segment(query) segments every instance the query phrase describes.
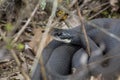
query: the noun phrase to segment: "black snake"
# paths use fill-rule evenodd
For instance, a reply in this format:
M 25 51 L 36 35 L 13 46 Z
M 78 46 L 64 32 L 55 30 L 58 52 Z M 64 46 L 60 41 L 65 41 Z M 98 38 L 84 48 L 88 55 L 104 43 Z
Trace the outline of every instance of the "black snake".
M 90 63 L 104 59 L 108 57 L 114 56 L 117 55 L 119 56 L 120 48 L 119 50 L 120 44 L 120 42 L 117 40 L 107 35 L 98 29 L 93 27 L 92 26 L 92 25 L 86 23 L 85 26 L 87 33 L 91 51 L 91 55 L 88 60 L 88 56 L 86 50 L 86 44 L 83 33 L 82 32 L 80 29 L 80 26 L 76 27 L 72 29 L 65 30 L 61 29 L 54 29 L 51 34 L 52 35 L 56 38 L 62 41 L 69 40 L 69 43 L 65 43 L 58 41 L 54 40 L 44 49 L 42 54 L 44 62 L 44 63 L 49 80 L 85 80 L 91 75 L 93 75 L 104 74 L 102 75 L 105 80 L 114 80 L 115 74 L 119 73 L 119 69 L 120 67 L 119 63 L 120 63 L 119 57 L 115 57 L 108 59 L 105 61 L 100 62 L 93 65 L 89 65 Z M 118 36 L 119 38 L 120 36 L 120 20 L 118 19 L 114 19 L 103 18 L 99 19 L 95 19 L 90 21 L 91 22 Z M 32 76 L 32 79 L 34 80 L 42 80 L 40 73 L 37 73 L 37 70 L 34 76 Z M 105 48 L 101 49 L 101 44 L 103 44 Z M 76 69 L 75 73 L 74 70 L 72 72 L 73 67 L 74 68 Z M 103 64 L 103 63 L 107 64 L 105 67 Z M 83 62 L 81 58 L 83 58 L 84 61 Z M 36 69 L 39 70 L 39 67 Z M 110 76 L 111 75 L 113 76 Z

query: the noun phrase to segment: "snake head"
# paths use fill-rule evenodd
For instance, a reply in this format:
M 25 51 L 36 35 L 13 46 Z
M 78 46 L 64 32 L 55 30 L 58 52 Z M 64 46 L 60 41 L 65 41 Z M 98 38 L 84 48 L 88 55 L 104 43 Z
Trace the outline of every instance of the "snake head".
M 70 43 L 73 38 L 73 36 L 70 31 L 66 29 L 62 29 L 54 28 L 51 33 L 51 34 L 55 40 L 61 41 L 66 43 Z

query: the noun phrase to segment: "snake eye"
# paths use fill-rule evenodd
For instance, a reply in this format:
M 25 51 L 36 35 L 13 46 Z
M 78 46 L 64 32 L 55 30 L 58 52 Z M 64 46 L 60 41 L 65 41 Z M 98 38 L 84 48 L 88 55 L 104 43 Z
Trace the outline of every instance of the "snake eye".
M 54 28 L 54 29 L 51 33 L 51 34 L 55 40 L 61 41 L 66 43 L 70 43 L 73 36 L 66 30 L 60 29 L 58 29 Z
M 57 34 L 56 32 L 56 36 L 62 36 L 63 33 L 62 32 L 58 32 Z

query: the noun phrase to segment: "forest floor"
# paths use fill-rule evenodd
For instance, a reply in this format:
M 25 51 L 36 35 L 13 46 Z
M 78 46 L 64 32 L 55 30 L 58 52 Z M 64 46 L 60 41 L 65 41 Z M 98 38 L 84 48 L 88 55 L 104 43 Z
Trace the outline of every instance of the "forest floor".
M 43 34 L 45 31 L 46 27 L 52 26 L 53 27 L 57 26 L 59 28 L 67 28 L 74 27 L 80 25 L 79 18 L 80 17 L 77 16 L 81 15 L 80 19 L 83 19 L 87 21 L 98 18 L 120 18 L 120 1 L 118 0 L 78 0 L 78 3 L 77 0 L 58 0 L 57 10 L 52 10 L 52 8 L 54 0 L 0 0 L 0 80 L 25 80 L 23 79 L 29 80 L 28 74 L 29 76 L 31 73 L 31 68 L 33 68 L 33 64 L 39 48 L 39 44 L 41 44 Z M 48 36 L 44 36 L 46 37 L 46 41 L 43 40 L 44 45 L 40 48 L 40 53 L 44 47 L 52 40 L 52 37 L 51 37 L 48 32 Z M 99 79 L 92 79 L 95 80 L 101 80 Z M 80 14 L 78 15 L 79 10 Z M 54 14 L 55 12 L 55 15 L 51 15 Z

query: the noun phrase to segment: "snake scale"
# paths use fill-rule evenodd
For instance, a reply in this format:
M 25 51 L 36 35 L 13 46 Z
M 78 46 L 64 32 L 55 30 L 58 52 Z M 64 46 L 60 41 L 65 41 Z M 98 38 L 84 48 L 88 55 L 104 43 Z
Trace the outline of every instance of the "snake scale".
M 120 72 L 120 57 L 119 59 L 120 53 L 119 55 L 120 49 L 120 42 L 117 40 L 104 33 L 98 29 L 93 27 L 89 24 L 86 21 L 85 26 L 87 33 L 90 46 L 91 54 L 89 57 L 86 51 L 86 44 L 84 36 L 81 29 L 80 30 L 80 26 L 78 26 L 74 28 L 65 30 L 61 29 L 56 29 L 55 27 L 51 33 L 51 35 L 60 40 L 62 41 L 58 41 L 54 40 L 49 43 L 46 48 L 45 47 L 42 54 L 45 67 L 47 74 L 47 76 L 48 80 L 87 80 L 91 75 L 96 76 L 100 74 L 102 74 L 102 76 L 104 79 L 105 80 L 115 80 L 116 75 Z M 100 19 L 96 19 L 89 21 L 95 24 L 100 27 L 104 28 L 105 30 L 110 32 L 119 37 L 120 37 L 120 19 L 101 18 Z M 40 72 L 36 72 L 40 70 L 40 66 L 39 64 L 35 73 L 32 77 L 33 80 L 42 80 Z M 97 61 L 103 60 L 103 58 L 107 60 L 99 62 L 95 64 L 89 65 L 91 63 Z M 119 56 L 115 57 L 106 59 L 106 58 L 108 57 L 115 56 L 117 55 Z M 65 40 L 69 40 L 69 43 L 64 43 Z M 101 47 L 101 43 L 104 47 L 104 48 Z M 74 70 L 75 68 L 75 72 Z

